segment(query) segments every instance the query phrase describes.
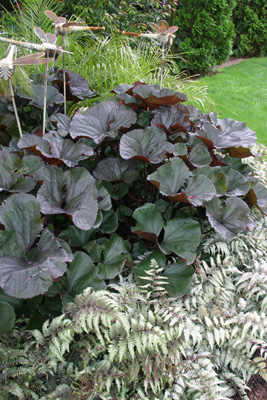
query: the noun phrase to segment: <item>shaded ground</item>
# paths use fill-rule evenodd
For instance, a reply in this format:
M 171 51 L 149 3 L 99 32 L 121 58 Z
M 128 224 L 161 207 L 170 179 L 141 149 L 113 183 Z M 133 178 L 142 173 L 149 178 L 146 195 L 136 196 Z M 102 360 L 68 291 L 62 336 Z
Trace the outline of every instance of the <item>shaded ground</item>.
M 248 396 L 250 400 L 267 400 L 267 384 L 266 382 L 261 376 L 257 375 L 252 375 L 251 379 L 249 381 L 248 386 L 252 389 L 248 392 Z M 239 395 L 236 395 L 231 399 L 236 400 L 244 400 Z

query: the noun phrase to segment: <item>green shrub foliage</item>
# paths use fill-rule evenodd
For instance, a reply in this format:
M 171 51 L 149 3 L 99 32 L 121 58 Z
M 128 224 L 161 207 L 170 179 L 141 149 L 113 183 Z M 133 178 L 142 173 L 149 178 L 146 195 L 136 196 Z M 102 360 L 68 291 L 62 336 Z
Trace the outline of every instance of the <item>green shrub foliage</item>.
M 63 11 L 70 17 L 74 14 L 77 16 L 81 17 L 90 24 L 97 25 L 104 25 L 107 31 L 109 32 L 117 28 L 125 30 L 144 31 L 148 22 L 156 22 L 161 19 L 168 19 L 172 13 L 172 7 L 176 5 L 176 0 L 171 0 L 165 1 L 165 5 L 162 4 L 162 1 L 156 0 L 147 1 L 141 0 L 134 1 L 130 0 L 117 0 L 113 1 L 107 0 L 78 0 L 74 2 L 67 0 L 64 3 Z
M 234 52 L 237 57 L 241 57 L 246 56 L 250 57 L 259 56 L 266 56 L 267 52 L 267 5 L 265 0 L 256 0 L 252 1 L 246 0 L 237 0 L 233 15 L 233 20 L 235 27 L 236 36 L 234 40 Z
M 206 73 L 210 71 L 212 67 L 227 60 L 232 50 L 232 45 L 234 34 L 234 26 L 231 20 L 232 11 L 235 4 L 235 0 L 213 0 L 209 1 L 203 0 L 188 0 L 179 2 L 177 10 L 177 16 L 174 22 L 179 26 L 178 37 L 178 50 L 186 61 L 186 63 L 180 62 L 181 67 L 185 68 L 194 73 Z

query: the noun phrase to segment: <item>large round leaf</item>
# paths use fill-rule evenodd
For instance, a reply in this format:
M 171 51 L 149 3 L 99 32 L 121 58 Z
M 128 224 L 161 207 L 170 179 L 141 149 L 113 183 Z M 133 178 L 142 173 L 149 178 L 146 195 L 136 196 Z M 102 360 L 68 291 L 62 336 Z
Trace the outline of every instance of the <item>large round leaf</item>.
M 162 229 L 163 225 L 163 219 L 156 205 L 147 202 L 144 206 L 140 207 L 133 212 L 133 216 L 137 221 L 136 227 L 132 228 L 133 232 L 138 234 L 148 240 L 156 242 L 159 235 Z
M 34 149 L 41 153 L 44 159 L 57 159 L 64 162 L 67 166 L 72 167 L 76 166 L 79 161 L 86 159 L 93 155 L 94 153 L 92 148 L 82 143 L 74 143 L 72 140 L 64 138 L 54 131 L 51 131 L 44 136 L 40 137 L 33 135 L 25 135 L 19 140 L 18 145 L 19 148 L 25 148 L 30 150 Z
M 207 147 L 203 144 L 201 144 L 199 143 L 194 146 L 190 153 L 189 160 L 195 167 L 200 167 L 207 166 L 211 163 L 212 159 L 211 155 Z
M 117 181 L 120 182 L 131 183 L 138 179 L 139 175 L 137 169 L 137 163 L 133 160 L 129 161 L 123 160 L 119 158 L 113 158 L 109 157 L 99 162 L 96 168 L 93 173 L 95 178 L 105 181 L 109 182 L 113 182 Z
M 199 223 L 189 218 L 187 219 L 181 219 L 177 218 L 171 220 L 166 223 L 163 242 L 159 244 L 159 248 L 166 254 L 174 253 L 184 259 L 187 264 L 191 264 L 195 260 L 196 256 L 196 251 L 199 245 L 201 236 L 201 231 Z
M 185 132 L 190 128 L 189 113 L 186 107 L 181 104 L 177 104 L 179 105 L 166 107 L 161 107 L 155 110 L 153 118 L 151 122 L 151 126 L 158 126 L 164 128 L 168 132 L 184 131 Z
M 67 278 L 68 292 L 72 297 L 81 293 L 82 293 L 85 288 L 90 287 L 97 290 L 105 289 L 106 286 L 104 281 L 99 278 L 96 272 L 96 268 L 91 259 L 86 253 L 79 251 L 74 254 L 74 259 L 69 265 L 66 274 Z
M 253 222 L 250 216 L 250 212 L 249 208 L 244 201 L 239 198 L 235 197 L 228 198 L 225 203 L 221 202 L 219 198 L 214 197 L 209 203 L 206 203 L 206 213 L 209 221 L 213 228 L 222 236 L 226 239 L 229 240 L 236 236 L 238 233 L 243 232 L 246 228 L 251 229 L 253 226 Z
M 247 127 L 245 123 L 226 118 L 227 119 L 220 120 L 218 119 L 217 123 L 220 127 L 216 127 L 209 123 L 202 124 L 202 130 L 198 130 L 199 137 L 205 142 L 205 137 L 214 147 L 218 149 L 239 148 L 245 148 L 252 147 L 256 142 L 256 136 L 255 132 L 251 130 Z
M 221 196 L 225 194 L 227 190 L 228 186 L 229 177 L 224 173 L 221 171 L 223 171 L 221 167 L 213 167 L 207 166 L 205 167 L 199 168 L 193 171 L 194 176 L 202 175 L 207 177 L 211 180 L 216 190 L 215 196 Z
M 188 202 L 196 206 L 199 206 L 203 204 L 203 202 L 211 200 L 216 193 L 216 190 L 212 182 L 208 177 L 201 175 L 197 175 L 189 178 L 185 189 L 182 195 L 184 194 L 185 195 Z M 179 200 L 179 194 L 176 199 Z M 182 198 L 181 201 L 183 201 Z
M 50 117 L 50 122 L 54 123 L 56 126 L 57 132 L 61 135 L 59 136 L 65 137 L 68 135 L 70 126 L 70 119 L 66 114 L 58 113 L 56 114 L 52 114 L 51 119 Z
M 100 228 L 103 233 L 111 234 L 115 232 L 117 230 L 118 226 L 118 214 L 111 209 L 112 210 L 102 212 L 102 216 L 103 218 L 101 222 L 101 226 Z
M 139 129 L 133 130 L 128 133 L 123 135 L 120 142 L 120 154 L 122 158 L 127 159 L 140 159 L 144 161 L 148 161 L 153 164 L 157 164 L 164 160 L 167 149 L 169 145 L 167 141 L 165 132 L 161 129 L 156 127 L 149 127 L 144 129 Z
M 240 173 L 232 168 L 230 167 L 221 167 L 221 172 L 225 174 L 227 176 L 228 180 L 228 185 L 226 193 L 227 196 L 239 196 L 246 195 L 250 189 L 251 187 L 251 182 Z
M 75 226 L 76 225 L 71 225 L 66 229 L 62 231 L 61 231 L 58 237 L 68 241 L 68 243 L 72 248 L 77 247 L 81 247 L 87 243 L 91 239 L 95 232 L 95 229 L 86 230 L 82 230 Z
M 103 243 L 102 250 L 101 261 L 98 268 L 98 274 L 100 278 L 105 279 L 113 279 L 120 274 L 127 260 L 131 262 L 132 258 L 122 238 L 115 234 L 113 234 L 109 240 Z
M 139 99 L 143 100 L 144 104 L 150 109 L 153 110 L 160 106 L 173 105 L 187 100 L 187 97 L 183 93 L 175 92 L 169 89 L 161 89 L 159 85 L 139 85 L 133 89 L 133 94 Z
M 41 211 L 45 214 L 55 214 L 64 213 L 70 216 L 77 227 L 83 230 L 88 230 L 93 227 L 96 220 L 98 210 L 97 197 L 97 192 L 94 179 L 86 169 L 77 167 L 64 172 L 56 166 L 50 166 L 43 170 L 39 171 L 37 176 L 44 179 L 44 182 L 38 192 L 37 198 L 41 205 Z
M 137 283 L 141 286 L 146 284 L 147 282 L 146 280 L 141 278 L 147 278 L 148 276 L 145 272 L 151 270 L 151 261 L 154 259 L 161 268 L 164 268 L 166 263 L 166 257 L 161 251 L 157 250 L 155 251 L 154 251 L 146 257 L 146 259 L 142 261 L 137 264 L 134 270 L 135 276 Z M 167 284 L 166 287 L 167 289 Z
M 136 122 L 137 117 L 135 112 L 131 109 L 113 101 L 106 101 L 86 110 L 83 114 L 76 113 L 73 118 L 70 125 L 70 134 L 73 139 L 80 137 L 92 138 L 96 144 L 101 143 L 105 136 L 116 137 L 121 127 L 129 127 Z
M 30 175 L 43 166 L 43 161 L 39 157 L 31 156 L 25 156 L 22 158 L 16 154 L 5 151 L 0 151 L 0 189 L 8 191 L 12 193 L 24 192 L 25 193 L 29 192 L 34 189 L 36 183 Z
M 19 92 L 19 96 L 23 98 L 29 99 L 31 100 L 29 104 L 31 104 L 39 108 L 43 109 L 44 105 L 44 85 L 42 84 L 33 84 L 29 86 L 31 91 L 30 97 L 29 95 L 25 93 Z M 64 99 L 64 96 L 53 86 L 49 85 L 47 86 L 46 101 L 46 105 L 47 107 L 51 106 L 55 104 L 63 103 Z
M 4 205 L 0 206 L 0 222 L 6 228 L 1 233 L 0 237 L 1 249 L 0 251 L 2 255 L 10 256 L 25 257 L 30 248 L 35 241 L 43 226 L 40 210 L 40 205 L 34 196 L 22 193 L 20 194 L 14 194 L 9 197 Z
M 78 97 L 80 99 L 95 97 L 96 97 L 96 93 L 92 92 L 89 87 L 89 85 L 86 79 L 79 74 L 69 70 L 70 71 L 66 71 L 66 73 L 69 79 L 68 82 L 69 89 L 71 94 L 74 96 Z
M 225 156 L 224 158 L 224 162 L 232 168 L 240 173 L 247 179 L 251 176 L 253 175 L 253 168 L 248 164 L 243 162 L 242 159 L 234 157 L 229 156 Z
M 147 179 L 152 182 L 155 186 L 159 187 L 160 192 L 166 195 L 172 195 L 176 194 L 186 181 L 190 175 L 189 169 L 181 159 L 177 157 L 173 157 L 169 162 L 162 166 L 157 169 L 157 171 L 149 175 Z
M 176 156 L 182 156 L 187 155 L 188 149 L 186 144 L 184 143 L 179 142 L 174 145 L 174 153 L 172 153 Z
M 27 258 L 28 254 L 26 252 L 26 257 L 20 257 L 7 256 L 0 258 L 0 286 L 7 295 L 19 298 L 30 298 L 45 293 L 52 284 L 54 280 L 62 276 L 66 270 L 66 262 L 72 261 L 73 256 L 65 251 L 59 242 L 47 228 L 43 232 L 38 243 L 35 257 L 31 259 Z
M 166 285 L 166 289 L 170 297 L 182 296 L 188 293 L 191 287 L 192 277 L 194 273 L 194 269 L 191 265 L 187 265 L 182 262 L 178 263 L 175 263 L 167 267 L 162 275 L 168 278 L 168 285 Z
M 5 302 L 0 302 L 0 316 L 1 314 L 0 323 L 0 335 L 5 333 L 12 329 L 13 325 L 14 327 L 15 319 L 16 315 L 15 314 L 14 308 L 9 304 Z

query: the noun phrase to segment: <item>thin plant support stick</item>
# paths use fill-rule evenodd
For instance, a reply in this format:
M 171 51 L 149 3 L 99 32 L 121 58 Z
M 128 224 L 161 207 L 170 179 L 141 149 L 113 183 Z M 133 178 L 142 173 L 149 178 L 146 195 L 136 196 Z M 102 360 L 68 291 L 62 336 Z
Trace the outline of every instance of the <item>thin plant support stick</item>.
M 164 60 L 165 44 L 164 45 L 163 43 L 162 48 L 162 52 L 161 65 L 160 80 L 160 88 L 162 89 L 163 72 Z
M 62 56 L 63 66 L 63 86 L 64 104 L 64 114 L 68 113 L 67 112 L 66 99 L 66 81 L 65 64 L 65 53 L 63 52 Z M 65 48 L 65 42 L 64 35 L 62 35 L 62 49 L 64 50 Z
M 105 27 L 90 27 L 85 25 L 85 22 L 75 21 L 67 21 L 65 17 L 61 17 L 57 16 L 54 12 L 47 10 L 46 9 L 45 14 L 49 19 L 53 21 L 54 31 L 55 35 L 62 35 L 63 64 L 63 83 L 64 105 L 64 115 L 67 111 L 66 100 L 66 83 L 65 60 L 65 54 L 64 54 L 67 37 L 70 32 L 81 31 L 104 30 L 105 30 Z
M 20 137 L 21 137 L 22 139 L 23 135 L 19 118 L 15 101 L 14 93 L 12 85 L 11 79 L 9 76 L 8 81 L 9 89 L 12 102 L 13 107 L 16 120 L 19 132 Z
M 130 32 L 119 30 L 117 30 L 123 34 L 131 36 L 136 36 L 148 38 L 157 42 L 160 47 L 161 45 L 162 51 L 161 63 L 160 82 L 160 88 L 162 89 L 163 72 L 165 51 L 165 46 L 170 47 L 171 47 L 173 40 L 175 37 L 174 33 L 178 30 L 178 26 L 173 26 L 169 27 L 168 23 L 166 21 L 162 20 L 161 20 L 157 26 L 155 23 L 149 23 L 150 27 L 154 30 L 155 33 L 142 33 Z
M 16 120 L 19 133 L 19 134 L 22 139 L 23 135 L 19 118 L 15 101 L 14 93 L 11 80 L 11 77 L 9 77 L 8 80 L 9 89 L 12 103 Z M 23 150 L 25 157 L 26 155 L 26 150 L 25 149 Z
M 48 71 L 48 67 L 46 63 L 45 67 L 44 80 L 44 96 L 43 113 L 43 124 L 42 135 L 43 137 L 45 133 L 46 121 L 46 114 L 47 96 L 47 87 Z

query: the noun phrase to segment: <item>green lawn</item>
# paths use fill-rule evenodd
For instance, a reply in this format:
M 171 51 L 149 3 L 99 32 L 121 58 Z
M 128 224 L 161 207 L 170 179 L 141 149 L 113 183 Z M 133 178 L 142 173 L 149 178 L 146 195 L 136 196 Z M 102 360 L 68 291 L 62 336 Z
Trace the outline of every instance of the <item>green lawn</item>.
M 208 93 L 215 104 L 212 111 L 216 111 L 221 118 L 232 118 L 246 123 L 248 127 L 256 132 L 258 138 L 258 142 L 267 146 L 267 57 L 265 58 L 256 58 L 248 59 L 236 65 L 221 69 L 218 69 L 218 73 L 214 75 L 201 78 L 197 81 L 202 84 L 208 86 Z

